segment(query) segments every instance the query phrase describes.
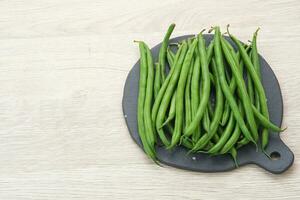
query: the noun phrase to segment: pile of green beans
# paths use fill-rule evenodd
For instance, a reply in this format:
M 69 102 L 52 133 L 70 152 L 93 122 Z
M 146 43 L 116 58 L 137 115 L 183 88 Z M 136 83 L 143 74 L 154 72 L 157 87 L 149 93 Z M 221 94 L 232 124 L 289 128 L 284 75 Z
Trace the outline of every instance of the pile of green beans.
M 214 31 L 213 39 L 209 42 L 205 41 L 202 30 L 198 35 L 171 45 L 169 39 L 176 25 L 171 23 L 163 40 L 159 53 L 158 60 L 154 60 L 151 51 L 145 42 L 139 41 L 140 57 L 140 75 L 137 111 L 138 131 L 146 154 L 157 163 L 156 147 L 161 145 L 171 152 L 174 147 L 181 145 L 188 149 L 190 153 L 207 153 L 213 156 L 223 154 L 230 154 L 236 164 L 237 150 L 247 144 L 259 147 L 268 156 L 264 149 L 268 146 L 269 131 L 280 132 L 284 131 L 270 121 L 265 92 L 261 80 L 260 64 L 257 46 L 257 38 L 258 28 L 254 33 L 250 44 L 243 44 L 233 35 L 229 31 L 227 27 L 227 33 L 237 48 L 235 49 L 222 34 L 218 26 L 211 28 L 209 32 Z

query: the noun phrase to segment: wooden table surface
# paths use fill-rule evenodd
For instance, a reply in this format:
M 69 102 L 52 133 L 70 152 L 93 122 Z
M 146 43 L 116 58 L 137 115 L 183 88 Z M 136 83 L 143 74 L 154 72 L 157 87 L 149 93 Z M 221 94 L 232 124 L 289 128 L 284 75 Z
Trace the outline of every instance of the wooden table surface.
M 166 200 L 187 199 L 300 199 L 300 173 L 299 169 L 300 143 L 300 114 L 300 0 L 285 0 L 246 1 L 232 0 L 227 2 L 214 0 L 205 1 L 155 0 L 102 1 L 90 0 L 39 0 L 2 0 L 0 4 L 0 178 L 0 200 L 35 200 L 132 199 L 162 199 Z M 230 22 L 231 31 L 244 40 L 249 39 L 257 27 L 261 27 L 258 40 L 260 52 L 268 60 L 280 83 L 284 100 L 284 126 L 289 127 L 281 137 L 295 154 L 295 164 L 282 175 L 273 175 L 254 165 L 250 165 L 225 173 L 196 173 L 168 167 L 159 167 L 150 162 L 130 137 L 123 116 L 121 104 L 124 84 L 129 71 L 139 57 L 137 44 L 132 43 L 134 39 L 144 40 L 151 46 L 160 42 L 168 26 L 172 21 L 177 24 L 173 36 L 197 33 L 203 28 L 218 24 L 224 28 Z

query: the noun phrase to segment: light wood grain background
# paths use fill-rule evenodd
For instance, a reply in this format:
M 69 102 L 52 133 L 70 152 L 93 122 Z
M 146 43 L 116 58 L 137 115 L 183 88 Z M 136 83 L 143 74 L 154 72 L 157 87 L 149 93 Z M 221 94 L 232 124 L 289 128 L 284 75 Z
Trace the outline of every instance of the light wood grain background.
M 166 200 L 185 199 L 300 199 L 300 173 L 299 169 L 300 143 L 300 114 L 300 0 L 263 0 L 244 1 L 236 0 L 226 1 L 208 0 L 204 1 L 192 0 L 188 1 L 176 0 L 129 0 L 125 1 L 109 0 L 1 0 L 0 8 L 0 200 L 22 200 L 129 199 L 162 199 Z M 150 162 L 129 136 L 122 113 L 121 103 L 124 83 L 128 72 L 139 57 L 137 45 L 131 42 L 135 39 L 145 40 L 150 46 L 160 43 L 168 25 L 174 21 L 177 25 L 173 36 L 200 32 L 202 28 L 217 24 L 225 27 L 227 23 L 231 23 L 231 31 L 244 40 L 249 39 L 256 28 L 261 27 L 259 35 L 259 46 L 261 54 L 266 58 L 279 79 L 284 99 L 284 126 L 288 126 L 288 130 L 281 137 L 296 155 L 294 165 L 283 175 L 273 175 L 256 166 L 246 166 L 230 172 L 213 174 L 190 172 L 169 167 L 161 168 Z

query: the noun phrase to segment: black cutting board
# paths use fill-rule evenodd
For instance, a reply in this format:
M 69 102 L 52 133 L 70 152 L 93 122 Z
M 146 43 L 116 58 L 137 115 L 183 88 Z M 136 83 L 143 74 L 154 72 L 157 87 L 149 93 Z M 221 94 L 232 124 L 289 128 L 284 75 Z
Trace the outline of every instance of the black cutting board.
M 179 168 L 188 170 L 204 172 L 218 172 L 227 171 L 237 168 L 230 155 L 224 155 L 212 156 L 202 153 L 187 154 L 188 150 L 182 146 L 178 146 L 173 150 L 167 150 L 163 147 L 157 146 L 156 148 L 158 160 L 162 163 Z M 270 132 L 270 138 L 268 148 L 267 146 L 266 151 L 273 159 L 268 158 L 259 148 L 258 152 L 253 144 L 249 144 L 239 149 L 237 159 L 238 165 L 241 166 L 248 164 L 255 164 L 273 173 L 281 173 L 287 170 L 292 164 L 294 159 L 294 155 L 286 145 L 282 141 L 278 133 Z M 129 73 L 125 84 L 122 104 L 125 120 L 130 134 L 134 141 L 142 148 L 142 144 L 138 133 L 137 122 L 137 106 L 139 77 L 139 60 L 133 67 Z M 266 94 L 270 117 L 270 120 L 276 125 L 281 126 L 283 114 L 283 102 L 280 87 L 277 79 L 271 68 L 262 56 L 260 58 L 262 81 Z M 151 49 L 154 59 L 157 60 L 161 43 Z M 193 36 L 194 35 L 186 35 L 171 39 L 169 43 L 174 43 Z M 205 34 L 204 37 L 207 44 L 213 39 L 213 35 L 209 34 Z M 229 37 L 225 37 L 235 48 L 236 47 Z

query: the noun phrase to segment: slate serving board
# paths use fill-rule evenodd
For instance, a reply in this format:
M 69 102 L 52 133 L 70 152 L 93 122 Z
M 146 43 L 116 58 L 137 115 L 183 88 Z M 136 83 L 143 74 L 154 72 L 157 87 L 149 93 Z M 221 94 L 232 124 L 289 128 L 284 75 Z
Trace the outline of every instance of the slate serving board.
M 187 155 L 188 150 L 186 148 L 179 146 L 172 150 L 167 150 L 163 147 L 157 146 L 156 148 L 158 160 L 162 163 L 179 168 L 188 170 L 204 172 L 218 172 L 227 171 L 237 168 L 230 155 L 223 155 L 213 156 L 203 153 L 196 153 Z M 268 147 L 266 148 L 266 152 L 270 155 L 272 159 L 270 159 L 259 149 L 257 152 L 254 145 L 250 144 L 239 149 L 237 159 L 238 165 L 241 166 L 248 164 L 255 164 L 272 173 L 281 173 L 287 170 L 292 164 L 294 159 L 294 155 L 286 145 L 282 141 L 278 133 L 270 132 L 270 138 Z M 142 144 L 138 133 L 136 112 L 137 113 L 138 86 L 139 78 L 139 60 L 133 67 L 129 73 L 125 84 L 122 103 L 125 120 L 130 134 L 134 141 L 142 148 Z M 283 114 L 283 102 L 280 87 L 277 79 L 271 68 L 262 56 L 260 57 L 262 81 L 266 94 L 270 117 L 270 120 L 276 125 L 281 126 Z M 151 49 L 154 59 L 157 60 L 161 43 Z M 169 43 L 178 42 L 194 35 L 186 35 L 171 39 Z M 209 34 L 203 34 L 207 44 L 213 39 L 213 35 Z M 236 48 L 234 44 L 229 37 L 225 38 Z

